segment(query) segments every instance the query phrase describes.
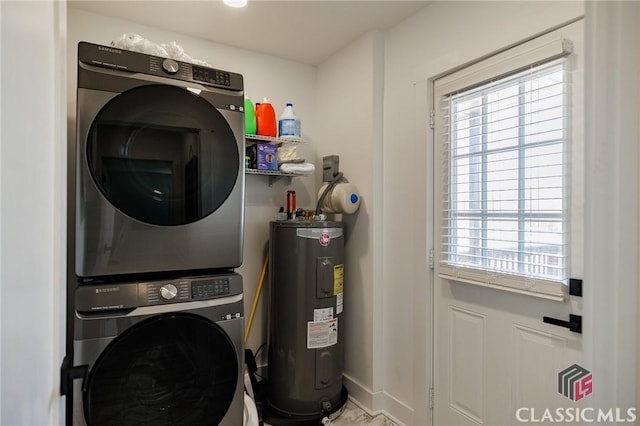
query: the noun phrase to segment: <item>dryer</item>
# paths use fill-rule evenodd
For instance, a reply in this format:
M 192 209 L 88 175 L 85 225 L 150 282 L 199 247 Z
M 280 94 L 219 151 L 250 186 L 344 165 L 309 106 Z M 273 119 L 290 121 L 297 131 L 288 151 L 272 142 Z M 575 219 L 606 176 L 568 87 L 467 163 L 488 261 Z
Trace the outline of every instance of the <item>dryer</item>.
M 244 212 L 244 96 L 242 75 L 116 48 L 81 42 L 78 48 L 77 125 L 75 152 L 75 272 L 80 281 L 94 281 L 94 277 L 120 277 L 135 274 L 175 272 L 179 274 L 203 273 L 208 270 L 233 269 L 242 263 Z
M 73 426 L 139 426 L 242 425 L 244 404 L 243 391 L 243 306 L 242 277 L 233 273 L 228 275 L 202 276 L 167 280 L 79 286 L 75 292 L 74 368 L 84 370 L 84 377 L 74 381 L 73 404 Z

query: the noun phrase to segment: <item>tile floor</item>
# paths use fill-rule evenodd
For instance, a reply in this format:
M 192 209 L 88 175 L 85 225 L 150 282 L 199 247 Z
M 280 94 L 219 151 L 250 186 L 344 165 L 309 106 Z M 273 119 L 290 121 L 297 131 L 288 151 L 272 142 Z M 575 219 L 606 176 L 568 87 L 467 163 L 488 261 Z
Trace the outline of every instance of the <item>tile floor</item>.
M 397 426 L 395 423 L 381 414 L 374 416 L 368 414 L 350 400 L 348 400 L 344 411 L 338 418 L 332 421 L 331 426 L 367 425 L 382 426 Z
M 398 426 L 398 425 L 381 414 L 374 416 L 368 414 L 350 400 L 348 400 L 345 409 L 341 415 L 330 423 L 330 426 L 347 426 L 358 425 L 381 426 Z M 265 426 L 269 426 L 269 424 L 264 422 Z
M 348 400 L 345 409 L 339 417 L 331 422 L 331 426 L 367 425 L 382 426 L 397 426 L 396 424 L 381 414 L 374 416 L 368 414 L 350 400 Z

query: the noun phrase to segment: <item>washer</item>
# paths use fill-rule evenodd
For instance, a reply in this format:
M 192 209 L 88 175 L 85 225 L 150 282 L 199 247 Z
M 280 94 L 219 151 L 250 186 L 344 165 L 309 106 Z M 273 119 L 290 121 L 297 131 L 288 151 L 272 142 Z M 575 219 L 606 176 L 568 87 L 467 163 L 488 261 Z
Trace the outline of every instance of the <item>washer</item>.
M 79 286 L 75 293 L 74 369 L 84 372 L 73 384 L 73 426 L 143 426 L 242 425 L 244 405 L 243 376 L 243 302 L 241 275 L 233 274 L 193 277 L 169 280 Z
M 244 214 L 244 96 L 242 75 L 116 48 L 80 42 L 78 48 L 77 125 L 75 156 L 75 273 L 81 282 L 91 281 L 97 276 L 120 280 L 126 275 L 174 272 L 184 275 L 210 273 L 220 269 L 230 270 L 242 264 Z

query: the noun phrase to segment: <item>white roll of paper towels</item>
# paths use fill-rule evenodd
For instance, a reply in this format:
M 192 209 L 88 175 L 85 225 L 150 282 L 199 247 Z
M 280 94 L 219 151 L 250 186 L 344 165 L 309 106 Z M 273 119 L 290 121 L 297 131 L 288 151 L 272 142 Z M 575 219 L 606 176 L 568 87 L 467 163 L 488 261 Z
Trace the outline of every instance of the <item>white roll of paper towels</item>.
M 360 203 L 360 195 L 355 185 L 351 183 L 338 183 L 327 194 L 321 207 L 324 213 L 336 213 L 353 214 L 358 210 Z M 324 183 L 318 193 L 318 201 L 327 187 L 328 183 Z

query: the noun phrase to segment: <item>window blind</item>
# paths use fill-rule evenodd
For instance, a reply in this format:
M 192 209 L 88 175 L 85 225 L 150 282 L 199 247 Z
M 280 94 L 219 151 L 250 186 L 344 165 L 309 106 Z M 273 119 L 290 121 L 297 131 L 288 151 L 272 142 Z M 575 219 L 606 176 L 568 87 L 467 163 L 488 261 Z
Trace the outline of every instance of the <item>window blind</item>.
M 570 102 L 570 76 L 565 55 L 552 54 L 546 62 L 537 57 L 534 64 L 513 72 L 503 72 L 496 78 L 474 83 L 440 96 L 440 111 L 442 119 L 442 178 L 441 247 L 439 273 L 442 277 L 494 287 L 504 287 L 518 292 L 535 293 L 554 299 L 565 298 L 568 269 L 568 241 Z M 563 43 L 557 51 L 566 52 Z

